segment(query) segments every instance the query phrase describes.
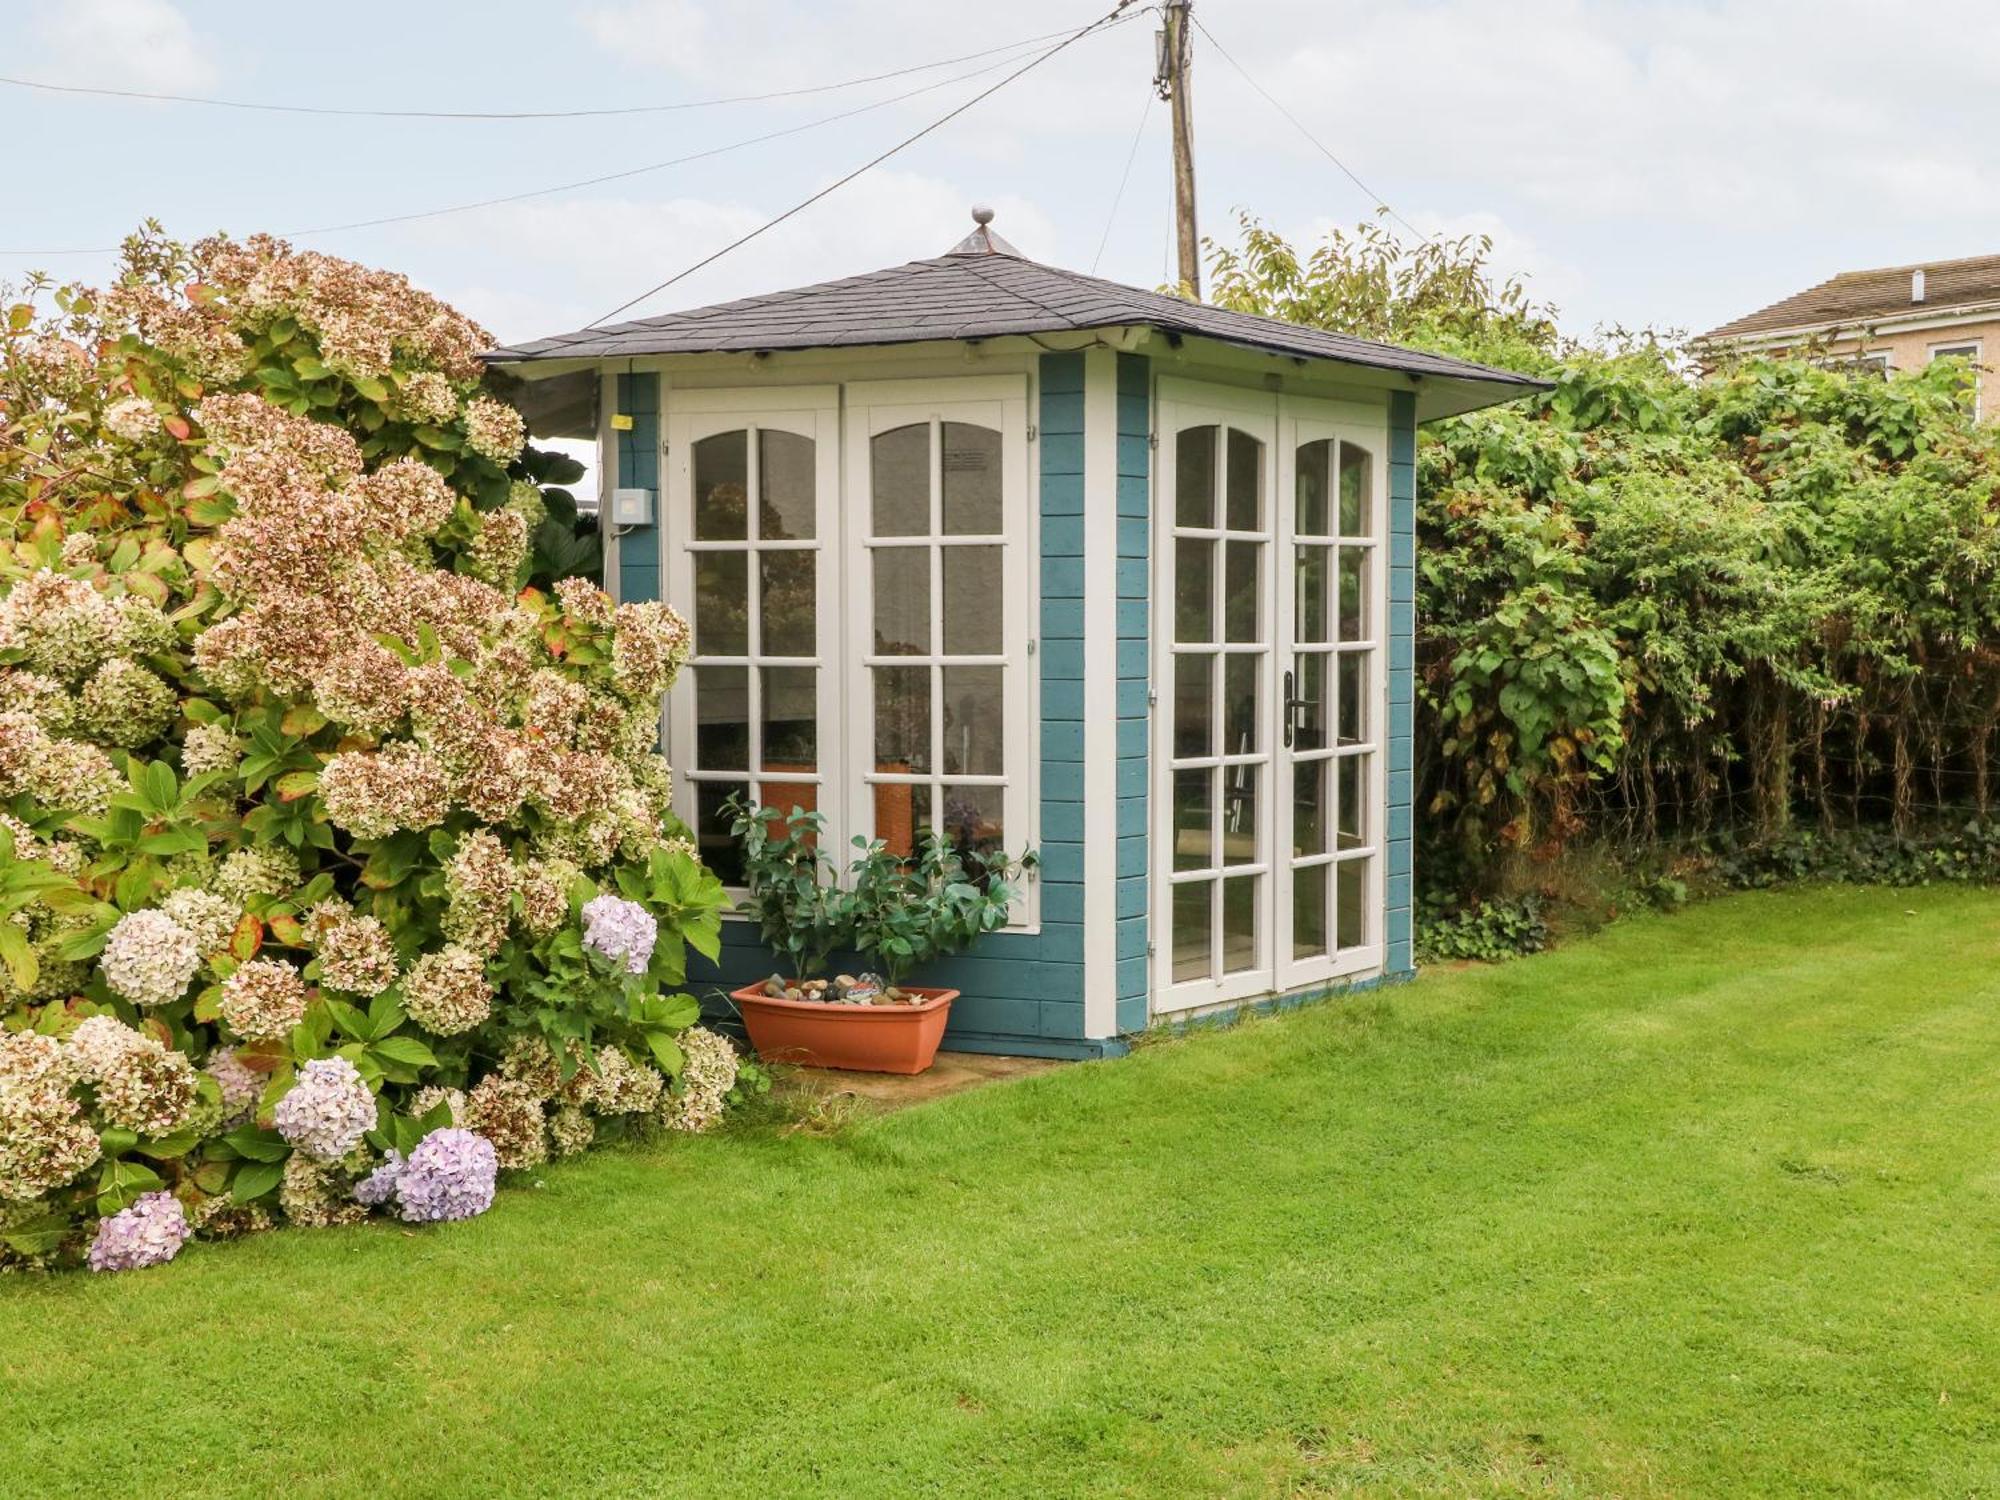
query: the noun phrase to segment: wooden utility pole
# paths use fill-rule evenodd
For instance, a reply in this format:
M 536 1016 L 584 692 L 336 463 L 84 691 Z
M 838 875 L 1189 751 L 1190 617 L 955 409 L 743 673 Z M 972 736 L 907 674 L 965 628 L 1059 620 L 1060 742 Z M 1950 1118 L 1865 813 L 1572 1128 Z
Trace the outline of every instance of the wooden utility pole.
M 1197 228 L 1192 136 L 1192 115 L 1188 79 L 1191 44 L 1189 15 L 1192 0 L 1167 0 L 1162 8 L 1165 28 L 1156 35 L 1156 88 L 1161 98 L 1171 103 L 1178 275 L 1182 293 L 1194 300 L 1200 300 L 1200 248 Z

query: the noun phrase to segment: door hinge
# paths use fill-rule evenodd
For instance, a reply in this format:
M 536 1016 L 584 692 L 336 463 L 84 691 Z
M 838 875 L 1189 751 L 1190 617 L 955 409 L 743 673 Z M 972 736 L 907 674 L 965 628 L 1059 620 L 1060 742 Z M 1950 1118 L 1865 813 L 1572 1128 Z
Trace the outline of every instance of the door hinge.
M 1027 430 L 1027 441 L 1034 442 L 1038 439 L 1039 430 L 1037 425 L 1030 424 Z
M 1148 433 L 1148 441 L 1149 449 L 1157 450 L 1158 446 L 1158 434 L 1156 430 Z

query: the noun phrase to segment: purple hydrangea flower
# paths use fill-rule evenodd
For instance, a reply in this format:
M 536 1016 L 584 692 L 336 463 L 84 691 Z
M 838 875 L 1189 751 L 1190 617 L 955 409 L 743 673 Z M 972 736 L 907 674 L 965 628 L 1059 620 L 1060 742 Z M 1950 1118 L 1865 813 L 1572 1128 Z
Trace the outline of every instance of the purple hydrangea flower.
M 493 1144 L 473 1131 L 447 1126 L 429 1133 L 412 1151 L 401 1167 L 394 1188 L 401 1218 L 409 1222 L 435 1222 L 470 1218 L 485 1211 L 493 1202 L 498 1161 Z
M 354 1185 L 353 1194 L 357 1201 L 370 1207 L 380 1206 L 389 1200 L 394 1193 L 405 1168 L 405 1159 L 400 1152 L 391 1149 L 386 1153 L 384 1161 L 366 1177 Z
M 138 1269 L 171 1261 L 193 1232 L 180 1202 L 169 1192 L 157 1191 L 143 1194 L 123 1211 L 101 1220 L 88 1252 L 88 1266 L 94 1272 Z
M 582 913 L 585 923 L 583 945 L 634 975 L 644 973 L 650 961 L 657 938 L 657 922 L 645 909 L 636 903 L 606 894 L 597 896 L 583 906 Z
M 377 1112 L 374 1096 L 349 1059 L 338 1057 L 304 1062 L 292 1087 L 279 1099 L 273 1111 L 274 1124 L 285 1140 L 319 1162 L 335 1162 L 352 1150 L 376 1123 Z

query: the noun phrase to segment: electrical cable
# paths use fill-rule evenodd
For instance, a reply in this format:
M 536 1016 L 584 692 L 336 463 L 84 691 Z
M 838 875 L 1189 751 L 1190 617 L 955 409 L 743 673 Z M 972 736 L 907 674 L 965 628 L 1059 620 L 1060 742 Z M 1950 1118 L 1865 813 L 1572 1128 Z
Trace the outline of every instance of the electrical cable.
M 1141 114 L 1119 182 L 1108 212 L 1104 228 L 1090 268 L 1093 275 L 1097 272 L 1135 163 L 1136 157 L 1150 113 L 1150 106 L 1156 96 L 1150 85 L 1146 92 Z
M 1118 0 L 1112 9 L 965 101 L 937 119 L 764 223 L 618 306 L 585 326 L 595 328 L 718 260 L 827 197 L 935 131 L 1086 36 L 1118 24 L 1136 0 Z
M 1425 243 L 1430 243 L 1433 237 L 1423 232 L 1394 209 L 1384 198 L 1365 183 L 1274 96 L 1261 85 L 1222 45 L 1199 18 L 1189 11 L 1188 17 L 1220 55 L 1243 77 L 1245 81 L 1299 132 L 1310 143 L 1381 209 Z
M 806 132 L 912 99 L 1005 68 L 1020 58 L 1017 53 L 977 68 L 882 99 L 781 129 L 693 153 L 611 173 L 446 207 L 281 232 L 279 237 L 291 239 L 397 224 L 498 206 L 619 181 L 710 158 Z M 0 249 L 0 257 L 51 257 L 117 253 L 118 245 L 59 249 Z
M 542 111 L 452 111 L 352 108 L 271 103 L 79 85 L 62 85 L 0 74 L 0 85 L 45 92 L 144 101 L 177 103 L 236 110 L 356 118 L 467 121 L 535 121 L 556 119 L 599 118 L 684 111 L 815 95 L 897 78 L 1040 44 L 1065 34 L 1058 30 L 956 56 L 838 82 L 762 93 L 662 104 Z

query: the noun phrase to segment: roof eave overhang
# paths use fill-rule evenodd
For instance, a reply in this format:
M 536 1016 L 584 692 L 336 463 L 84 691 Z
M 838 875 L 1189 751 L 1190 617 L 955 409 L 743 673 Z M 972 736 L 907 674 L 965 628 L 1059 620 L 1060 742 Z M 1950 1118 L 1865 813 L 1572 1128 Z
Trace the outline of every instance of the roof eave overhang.
M 586 371 L 618 372 L 623 368 L 657 368 L 668 363 L 726 361 L 746 364 L 808 353 L 821 360 L 841 354 L 961 344 L 999 350 L 1065 352 L 1094 347 L 1159 355 L 1172 352 L 1184 358 L 1225 355 L 1238 362 L 1247 357 L 1282 382 L 1288 374 L 1307 382 L 1326 379 L 1382 392 L 1409 391 L 1416 397 L 1416 420 L 1420 423 L 1482 409 L 1552 388 L 1549 382 L 1505 372 L 1482 373 L 1470 366 L 1467 373 L 1413 372 L 1389 363 L 1305 354 L 1240 340 L 1155 325 L 1121 323 L 1014 334 L 791 347 L 669 351 L 573 357 L 501 349 L 482 357 L 520 379 L 535 382 Z
M 1811 339 L 1890 335 L 2000 317 L 2000 298 L 1947 306 L 1914 305 L 1876 314 L 1728 333 L 1714 330 L 1691 341 L 1699 347 L 1750 349 L 1780 347 Z

